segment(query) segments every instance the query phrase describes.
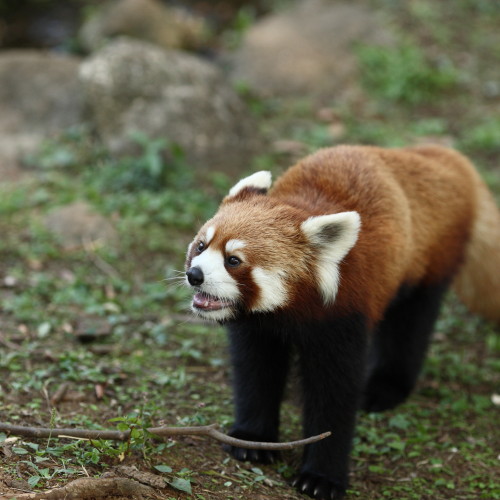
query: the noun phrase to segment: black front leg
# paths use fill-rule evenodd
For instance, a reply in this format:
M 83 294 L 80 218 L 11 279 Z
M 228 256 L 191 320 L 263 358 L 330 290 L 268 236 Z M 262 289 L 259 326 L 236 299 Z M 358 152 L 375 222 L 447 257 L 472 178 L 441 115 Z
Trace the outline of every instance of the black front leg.
M 294 485 L 299 491 L 315 498 L 332 500 L 343 498 L 348 484 L 349 459 L 355 423 L 355 417 L 361 396 L 366 352 L 367 337 L 366 322 L 361 315 L 354 315 L 349 317 L 328 322 L 312 324 L 299 333 L 298 342 L 304 393 L 304 436 L 310 436 L 330 430 L 333 436 L 305 447 L 302 466 Z
M 236 414 L 234 426 L 230 434 L 238 438 L 253 441 L 277 442 L 279 435 L 279 413 L 287 375 L 290 346 L 284 335 L 273 326 L 273 322 L 257 316 L 251 319 L 229 325 L 229 334 L 234 380 L 234 395 Z M 236 459 L 264 463 L 274 462 L 277 456 L 277 452 L 266 450 L 254 450 L 230 446 L 226 448 Z

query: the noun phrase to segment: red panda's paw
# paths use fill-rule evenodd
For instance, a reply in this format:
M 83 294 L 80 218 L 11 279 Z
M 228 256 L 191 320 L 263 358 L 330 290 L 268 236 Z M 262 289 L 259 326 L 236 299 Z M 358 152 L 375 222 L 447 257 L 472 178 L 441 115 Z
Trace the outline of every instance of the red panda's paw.
M 344 498 L 346 489 L 323 475 L 310 472 L 301 472 L 298 477 L 296 477 L 292 484 L 297 491 L 301 493 L 309 496 L 318 500 L 339 500 Z
M 398 374 L 391 374 L 391 377 L 374 375 L 369 380 L 365 389 L 361 406 L 362 410 L 369 413 L 374 412 L 383 412 L 394 408 L 404 402 L 410 394 L 413 387 L 413 383 L 404 383 L 405 377 Z
M 230 453 L 234 458 L 240 461 L 246 461 L 263 464 L 272 464 L 278 461 L 280 457 L 279 451 L 273 450 L 253 449 L 229 445 L 224 444 L 223 448 L 226 452 Z M 274 442 L 277 440 L 258 436 L 250 433 L 233 430 L 229 435 L 236 438 L 248 441 L 270 442 Z
M 248 461 L 253 463 L 266 464 L 273 464 L 279 460 L 279 454 L 277 451 L 269 450 L 259 450 L 235 447 L 235 446 L 224 445 L 223 447 L 225 451 L 229 452 L 234 458 L 240 461 Z

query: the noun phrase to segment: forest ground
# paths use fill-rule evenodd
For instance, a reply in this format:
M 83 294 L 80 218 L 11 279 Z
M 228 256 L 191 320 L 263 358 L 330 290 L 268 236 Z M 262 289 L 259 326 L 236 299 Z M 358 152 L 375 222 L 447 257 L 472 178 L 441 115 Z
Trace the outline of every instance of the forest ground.
M 185 249 L 199 224 L 212 214 L 230 182 L 221 175 L 204 187 L 178 156 L 158 173 L 158 142 L 146 140 L 140 157 L 115 160 L 97 146 L 89 131 L 80 127 L 51 142 L 32 158 L 26 179 L 13 185 L 0 185 L 0 421 L 28 426 L 137 429 L 129 443 L 61 438 L 16 438 L 0 432 L 0 496 L 11 499 L 30 491 L 41 492 L 83 477 L 97 477 L 113 472 L 122 477 L 129 466 L 162 480 L 159 498 L 233 499 L 302 499 L 288 484 L 300 460 L 301 449 L 284 452 L 279 464 L 259 467 L 230 459 L 217 442 L 201 437 L 182 437 L 164 441 L 148 438 L 141 430 L 153 425 L 200 425 L 215 423 L 227 431 L 232 421 L 230 374 L 223 329 L 193 321 L 188 312 L 189 292 L 175 283 L 176 271 L 182 270 Z M 470 156 L 496 195 L 500 198 L 500 11 L 493 2 L 465 0 L 450 2 L 373 2 L 369 3 L 395 17 L 403 34 L 400 49 L 359 49 L 366 95 L 354 108 L 337 103 L 319 108 L 309 103 L 258 99 L 246 94 L 271 143 L 280 139 L 293 140 L 290 152 L 263 151 L 249 170 L 271 168 L 278 175 L 291 161 L 297 148 L 305 152 L 337 143 L 363 143 L 394 146 L 431 140 L 452 145 Z M 500 365 L 500 342 L 494 326 L 468 313 L 450 293 L 442 312 L 422 377 L 414 394 L 401 407 L 383 414 L 360 415 L 353 454 L 350 499 L 500 499 L 500 452 L 498 392 Z M 120 245 L 103 246 L 87 243 L 64 249 L 43 222 L 52 208 L 82 199 L 112 221 Z M 295 384 L 291 382 L 283 413 L 282 440 L 300 439 L 300 407 Z M 159 189 L 143 187 L 139 180 L 151 175 Z M 62 385 L 67 389 L 65 396 L 55 403 L 50 400 Z

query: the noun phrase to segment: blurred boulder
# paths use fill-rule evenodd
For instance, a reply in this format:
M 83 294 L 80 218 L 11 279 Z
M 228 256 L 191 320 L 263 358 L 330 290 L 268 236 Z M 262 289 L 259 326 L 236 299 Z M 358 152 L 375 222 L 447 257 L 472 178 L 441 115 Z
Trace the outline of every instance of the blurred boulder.
M 78 58 L 31 50 L 12 50 L 0 53 L 0 107 L 2 111 L 0 115 L 0 130 L 5 133 L 39 133 L 48 134 L 60 131 L 70 126 L 81 122 L 83 107 L 82 87 L 78 75 L 80 61 Z
M 87 203 L 79 201 L 68 205 L 57 207 L 46 216 L 45 221 L 45 225 L 48 230 L 53 233 L 64 250 L 72 250 L 86 246 L 95 245 L 109 245 L 113 246 L 117 245 L 118 239 L 117 233 L 113 226 L 106 218 L 99 214 Z
M 353 2 L 343 2 L 327 0 L 308 0 L 295 3 L 289 8 L 261 19 L 246 32 L 241 46 L 230 59 L 233 78 L 237 81 L 244 81 L 253 89 L 265 96 L 295 96 L 308 97 L 317 100 L 328 101 L 359 91 L 357 72 L 356 44 L 371 44 L 386 45 L 391 43 L 393 38 L 387 22 L 369 7 Z
M 179 51 L 165 50 L 144 42 L 122 39 L 113 42 L 95 54 L 83 63 L 80 72 L 93 123 L 100 138 L 111 151 L 118 154 L 128 154 L 133 152 L 135 144 L 131 137 L 137 131 L 153 139 L 164 138 L 182 148 L 190 165 L 203 170 L 220 170 L 228 173 L 240 171 L 248 166 L 249 157 L 256 151 L 260 143 L 256 127 L 246 106 L 225 80 L 221 72 L 213 65 L 199 58 Z
M 58 55 L 32 50 L 11 50 L 0 52 L 0 181 L 13 180 L 22 174 L 18 167 L 19 160 L 24 155 L 33 152 L 44 139 L 82 121 L 84 106 L 81 84 L 78 75 L 80 60 L 74 57 Z
M 127 36 L 147 41 L 165 48 L 186 49 L 193 49 L 200 48 L 207 38 L 209 33 L 208 27 L 204 19 L 183 9 L 167 6 L 157 0 L 112 0 L 102 5 L 83 25 L 79 34 L 79 41 L 84 49 L 91 52 L 103 47 L 106 42 L 118 36 Z

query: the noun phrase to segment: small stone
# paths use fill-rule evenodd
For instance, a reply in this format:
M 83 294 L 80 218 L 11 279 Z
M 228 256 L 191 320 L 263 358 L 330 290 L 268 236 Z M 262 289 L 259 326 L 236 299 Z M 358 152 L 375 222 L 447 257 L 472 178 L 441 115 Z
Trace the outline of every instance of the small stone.
M 103 216 L 94 211 L 90 205 L 82 201 L 56 208 L 46 216 L 45 221 L 46 228 L 55 235 L 62 247 L 66 250 L 72 250 L 90 245 L 108 245 L 113 246 L 117 245 L 118 239 L 116 231 L 109 221 Z
M 189 49 L 196 49 L 201 47 L 206 41 L 210 32 L 205 19 L 185 9 L 169 6 L 157 0 L 117 0 L 103 3 L 83 25 L 79 34 L 79 39 L 84 49 L 92 52 L 101 48 L 110 40 L 119 36 L 126 36 L 149 42 L 164 48 Z
M 8 288 L 12 288 L 16 286 L 18 282 L 17 278 L 8 275 L 7 277 L 6 275 L 3 281 L 3 285 Z
M 98 318 L 84 318 L 76 325 L 74 333 L 76 337 L 80 342 L 85 343 L 93 342 L 100 339 L 110 336 L 112 333 L 112 327 L 106 319 Z

